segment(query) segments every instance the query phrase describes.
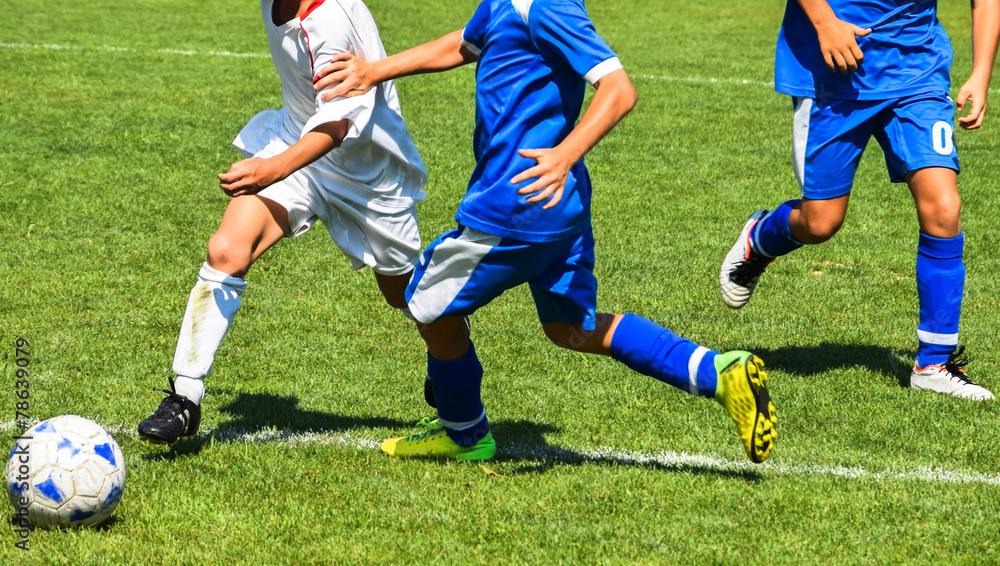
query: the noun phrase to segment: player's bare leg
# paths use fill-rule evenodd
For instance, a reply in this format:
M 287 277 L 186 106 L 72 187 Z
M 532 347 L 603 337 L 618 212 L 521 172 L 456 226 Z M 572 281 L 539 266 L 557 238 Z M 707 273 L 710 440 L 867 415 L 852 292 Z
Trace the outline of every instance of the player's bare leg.
M 560 322 L 543 323 L 543 329 L 547 337 L 558 346 L 575 351 L 606 356 L 610 356 L 613 334 L 624 315 L 618 314 L 600 313 L 596 315 L 595 329 L 591 331 L 584 330 L 581 324 L 568 324 Z
M 409 283 L 413 271 L 405 274 L 392 276 L 374 273 L 377 285 L 379 289 L 386 301 L 392 308 L 403 309 L 407 308 L 407 303 L 405 297 L 405 290 Z
M 960 217 L 961 201 L 957 185 L 957 173 L 951 169 L 940 167 L 933 167 L 917 170 L 908 175 L 907 182 L 915 202 L 921 232 L 936 238 L 944 239 L 957 237 L 961 232 L 961 222 Z
M 957 185 L 957 174 L 952 168 L 932 167 L 917 170 L 908 175 L 907 181 L 916 205 L 920 229 L 916 275 L 921 318 L 916 331 L 919 344 L 916 361 L 910 380 L 912 388 L 932 391 L 977 400 L 993 399 L 992 393 L 974 382 L 965 373 L 964 347 L 958 345 L 958 331 L 965 277 L 965 267 L 963 262 L 964 240 L 960 218 L 961 202 Z
M 256 196 L 240 196 L 231 201 L 215 234 L 209 239 L 207 259 L 200 271 L 198 281 L 192 289 L 182 323 L 172 368 L 178 378 L 170 380 L 170 389 L 157 410 L 138 426 L 140 439 L 160 444 L 172 444 L 179 439 L 189 438 L 197 432 L 201 417 L 200 403 L 204 395 L 204 377 L 210 373 L 215 354 L 239 309 L 241 297 L 247 283 L 242 279 L 255 260 L 289 232 L 287 211 L 275 202 Z
M 227 207 L 217 232 L 209 239 L 207 263 L 213 268 L 234 277 L 243 278 L 256 259 L 290 232 L 287 210 L 275 202 L 263 197 L 249 195 L 234 198 Z
M 450 361 L 460 358 L 470 350 L 470 329 L 467 317 L 442 317 L 430 324 L 418 324 L 419 331 L 428 348 L 428 352 L 436 359 L 444 361 Z
M 804 244 L 811 245 L 823 243 L 832 238 L 840 229 L 846 217 L 849 201 L 850 193 L 836 198 L 819 200 L 811 199 L 803 199 L 797 207 L 793 208 L 789 216 L 789 226 L 793 235 L 797 239 Z
M 469 323 L 466 317 L 456 318 L 446 317 L 429 324 L 415 323 L 428 348 L 428 352 L 437 359 L 444 361 L 451 361 L 464 355 L 469 350 Z M 405 296 L 405 292 L 413 272 L 402 275 L 390 276 L 375 273 L 376 281 L 381 292 L 389 305 L 402 311 L 411 320 Z M 424 399 L 430 407 L 436 408 L 432 385 L 429 378 L 424 379 Z M 436 429 L 437 425 L 434 419 L 424 419 L 419 423 Z

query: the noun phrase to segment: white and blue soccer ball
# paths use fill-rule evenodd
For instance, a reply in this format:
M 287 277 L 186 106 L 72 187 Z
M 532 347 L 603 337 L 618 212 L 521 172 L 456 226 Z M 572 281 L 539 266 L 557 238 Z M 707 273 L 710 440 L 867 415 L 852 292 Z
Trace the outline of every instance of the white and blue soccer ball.
M 41 422 L 23 433 L 10 452 L 5 473 L 7 493 L 15 509 L 15 519 L 21 521 L 26 520 L 36 527 L 50 527 L 63 528 L 97 525 L 109 518 L 120 501 L 125 487 L 126 473 L 123 455 L 118 444 L 106 430 L 93 421 L 74 415 L 63 415 Z

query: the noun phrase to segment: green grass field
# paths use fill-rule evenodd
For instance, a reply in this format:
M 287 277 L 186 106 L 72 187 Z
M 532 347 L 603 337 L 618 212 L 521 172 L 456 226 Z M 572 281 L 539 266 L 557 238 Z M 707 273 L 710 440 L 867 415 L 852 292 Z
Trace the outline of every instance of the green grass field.
M 214 365 L 199 436 L 172 449 L 140 443 L 134 429 L 160 402 L 187 296 L 227 200 L 214 178 L 239 156 L 229 143 L 250 116 L 282 101 L 254 1 L 0 1 L 0 283 L 0 421 L 4 438 L 15 435 L 15 339 L 30 340 L 30 414 L 38 420 L 71 412 L 99 421 L 116 436 L 128 460 L 128 486 L 113 520 L 99 530 L 31 532 L 29 552 L 16 549 L 12 522 L 0 525 L 0 564 L 1000 564 L 1000 412 L 995 402 L 977 403 L 907 389 L 917 320 L 914 268 L 918 223 L 906 187 L 889 184 L 878 145 L 872 143 L 859 171 L 848 221 L 834 241 L 794 253 L 772 265 L 748 308 L 732 312 L 718 299 L 717 268 L 748 213 L 797 196 L 790 164 L 791 102 L 771 89 L 773 49 L 784 3 L 778 0 L 680 2 L 589 0 L 589 13 L 633 77 L 640 98 L 635 111 L 586 158 L 595 182 L 594 217 L 602 309 L 640 313 L 714 349 L 752 349 L 766 361 L 780 423 L 779 446 L 764 466 L 747 463 L 731 423 L 717 404 L 683 394 L 608 360 L 558 350 L 541 333 L 527 289 L 514 289 L 475 315 L 473 336 L 486 370 L 484 394 L 498 442 L 497 458 L 483 465 L 387 459 L 377 449 L 382 438 L 405 433 L 429 411 L 423 403 L 424 347 L 410 324 L 381 301 L 369 272 L 352 272 L 322 228 L 280 244 L 252 269 L 241 312 Z M 1000 392 L 1000 228 L 1000 117 L 994 112 L 980 132 L 959 132 L 968 272 L 961 335 L 972 357 L 970 373 L 981 384 Z M 473 71 L 460 68 L 447 74 L 401 79 L 397 84 L 405 116 L 430 171 L 429 197 L 419 208 L 425 242 L 450 227 L 472 163 Z M 465 25 L 476 1 L 369 2 L 390 54 Z M 941 0 L 940 16 L 955 45 L 954 82 L 960 84 L 971 70 L 968 2 Z

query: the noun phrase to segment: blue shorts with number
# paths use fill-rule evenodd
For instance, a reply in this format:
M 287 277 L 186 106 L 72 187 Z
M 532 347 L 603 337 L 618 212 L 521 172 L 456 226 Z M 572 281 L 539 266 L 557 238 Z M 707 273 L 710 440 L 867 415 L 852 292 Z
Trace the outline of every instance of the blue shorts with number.
M 584 329 L 593 331 L 595 320 L 597 281 L 594 275 L 594 241 L 589 227 L 585 232 L 553 242 L 529 242 L 495 236 L 462 226 L 435 239 L 423 253 L 406 291 L 409 310 L 418 322 L 428 323 L 445 316 L 468 316 L 506 291 L 528 282 L 541 322 L 583 323 Z
M 903 182 L 907 174 L 926 167 L 942 167 L 959 171 L 959 163 L 954 138 L 953 122 L 955 113 L 954 102 L 944 93 L 930 93 L 888 100 L 840 100 L 793 97 L 795 113 L 793 131 L 793 166 L 804 197 L 810 199 L 829 199 L 847 194 L 851 191 L 855 174 L 863 152 L 870 138 L 874 136 L 883 150 L 891 182 Z

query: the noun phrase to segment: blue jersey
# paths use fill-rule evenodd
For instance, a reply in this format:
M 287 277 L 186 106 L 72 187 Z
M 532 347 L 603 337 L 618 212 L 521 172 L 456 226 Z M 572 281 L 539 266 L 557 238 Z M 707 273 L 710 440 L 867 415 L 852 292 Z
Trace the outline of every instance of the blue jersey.
M 536 165 L 536 161 L 519 155 L 518 149 L 545 149 L 555 147 L 572 131 L 581 111 L 587 82 L 592 84 L 621 67 L 615 54 L 597 33 L 585 10 L 582 0 L 483 0 L 464 31 L 462 44 L 478 55 L 476 98 L 476 124 L 473 143 L 476 166 L 456 216 L 459 223 L 485 233 L 532 242 L 552 241 L 580 232 L 589 226 L 591 185 L 583 159 L 571 169 L 560 204 L 544 211 L 541 203 L 529 204 L 515 191 L 530 184 L 534 179 L 513 186 L 510 179 Z
M 796 0 L 788 0 L 776 52 L 775 85 L 778 92 L 800 97 L 869 100 L 882 100 L 932 92 L 949 92 L 952 51 L 950 42 L 936 15 L 936 0 L 827 0 L 835 15 L 843 21 L 873 30 L 868 36 L 856 38 L 865 58 L 857 72 L 845 74 L 828 70 L 822 56 L 815 29 Z

